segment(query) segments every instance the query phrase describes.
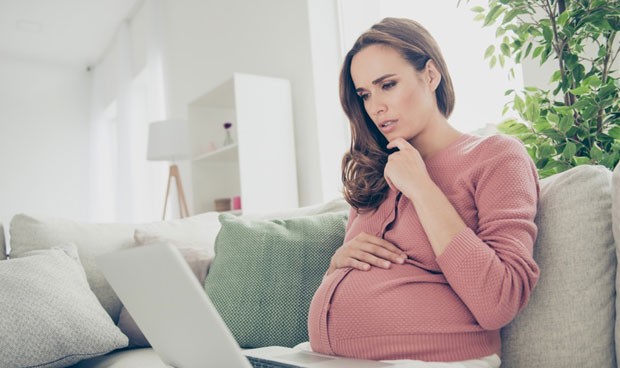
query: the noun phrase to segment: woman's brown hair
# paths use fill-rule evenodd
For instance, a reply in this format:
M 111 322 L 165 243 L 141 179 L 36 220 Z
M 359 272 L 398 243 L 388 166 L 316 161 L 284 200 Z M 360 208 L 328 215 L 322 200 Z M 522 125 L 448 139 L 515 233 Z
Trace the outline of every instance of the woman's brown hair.
M 386 147 L 388 142 L 367 114 L 362 101 L 358 95 L 350 73 L 351 61 L 358 52 L 369 45 L 378 44 L 388 46 L 399 52 L 417 71 L 423 71 L 429 60 L 433 60 L 442 78 L 435 92 L 439 110 L 447 119 L 453 110 L 455 98 L 451 79 L 439 47 L 428 31 L 418 23 L 410 19 L 392 18 L 385 18 L 360 36 L 345 57 L 340 76 L 340 100 L 345 113 L 350 121 L 351 133 L 351 145 L 342 162 L 342 178 L 344 186 L 344 197 L 349 204 L 361 212 L 375 209 L 386 199 L 389 189 L 383 173 L 389 152 Z

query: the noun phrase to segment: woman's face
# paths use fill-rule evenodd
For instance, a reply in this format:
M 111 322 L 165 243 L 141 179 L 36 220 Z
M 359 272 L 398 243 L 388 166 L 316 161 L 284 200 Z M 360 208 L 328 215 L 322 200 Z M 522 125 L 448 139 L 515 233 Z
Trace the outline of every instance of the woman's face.
M 359 51 L 352 59 L 350 71 L 358 96 L 362 99 L 366 111 L 374 123 L 388 141 L 401 137 L 411 142 L 433 121 L 441 115 L 438 109 L 435 94 L 435 90 L 440 82 L 440 76 L 433 63 L 429 62 L 424 70 L 419 72 L 394 49 L 384 45 L 370 45 Z

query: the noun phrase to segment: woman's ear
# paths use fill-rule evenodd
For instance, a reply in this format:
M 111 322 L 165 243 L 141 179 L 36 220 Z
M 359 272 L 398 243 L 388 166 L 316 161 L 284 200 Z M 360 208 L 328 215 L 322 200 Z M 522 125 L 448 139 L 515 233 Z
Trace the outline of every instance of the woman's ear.
M 428 84 L 432 91 L 436 91 L 441 81 L 442 76 L 437 67 L 434 61 L 431 59 L 426 62 L 425 72 L 427 79 Z

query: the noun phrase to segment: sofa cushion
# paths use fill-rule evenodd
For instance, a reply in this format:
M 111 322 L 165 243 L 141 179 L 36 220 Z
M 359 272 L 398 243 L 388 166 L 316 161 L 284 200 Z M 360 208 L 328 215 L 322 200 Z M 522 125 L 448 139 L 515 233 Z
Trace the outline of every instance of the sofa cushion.
M 612 200 L 612 232 L 614 236 L 616 247 L 616 259 L 620 259 L 620 164 L 618 164 L 614 170 L 612 176 L 612 190 L 611 194 Z M 618 360 L 620 356 L 620 295 L 616 294 L 616 314 L 615 327 L 616 359 Z M 620 289 L 620 272 L 616 272 L 616 291 Z
M 90 289 L 83 269 L 79 261 L 76 248 L 73 244 L 47 250 L 35 251 L 22 254 L 22 258 L 0 261 L 0 279 L 2 283 L 0 290 L 0 338 L 2 345 L 0 352 L 0 367 L 64 367 L 90 357 L 98 356 L 127 345 L 127 339 L 115 325 Z
M 22 214 L 15 215 L 10 224 L 11 246 L 11 257 L 20 257 L 23 253 L 36 249 L 47 249 L 60 243 L 71 242 L 77 245 L 79 254 L 91 288 L 113 320 L 118 321 L 122 304 L 99 270 L 94 260 L 96 256 L 109 252 L 134 246 L 136 243 L 145 244 L 151 241 L 170 241 L 176 244 L 201 248 L 212 252 L 213 243 L 219 227 L 216 213 L 208 213 L 177 220 L 159 221 L 141 224 L 99 223 L 88 223 L 56 218 L 35 217 Z
M 17 258 L 32 250 L 43 249 L 48 249 L 59 244 L 70 242 L 76 245 L 91 288 L 109 315 L 116 321 L 118 317 L 121 307 L 120 301 L 97 267 L 94 260 L 96 256 L 109 252 L 133 246 L 134 225 L 113 223 L 101 224 L 91 224 L 56 218 L 33 217 L 21 214 L 13 217 L 10 225 L 11 257 Z
M 528 305 L 513 322 L 502 330 L 502 367 L 610 367 L 616 365 L 614 335 L 616 253 L 611 227 L 611 171 L 601 166 L 580 166 L 542 180 L 538 214 L 536 220 L 539 231 L 534 250 L 534 257 L 540 267 L 541 276 Z
M 346 211 L 278 220 L 267 220 L 251 219 L 225 214 L 219 215 L 222 226 L 215 243 L 215 256 L 205 282 L 205 288 L 213 303 L 240 345 L 245 348 L 250 348 L 274 345 L 290 347 L 307 340 L 307 313 L 312 296 L 319 285 L 335 250 L 342 245 L 347 216 Z
M 273 211 L 266 213 L 260 213 L 244 212 L 242 217 L 250 219 L 287 219 L 295 217 L 299 217 L 317 215 L 327 213 L 331 213 L 345 211 L 349 211 L 350 205 L 342 198 L 336 198 L 329 201 L 322 203 L 296 208 Z
M 170 242 L 179 248 L 195 275 L 202 284 L 204 281 L 213 257 L 214 244 L 221 225 L 218 219 L 219 213 L 215 212 L 209 212 L 183 219 L 156 222 L 138 225 L 135 230 L 134 239 L 137 245 L 144 245 L 161 242 Z M 257 219 L 264 219 L 287 218 L 348 210 L 349 206 L 343 199 L 337 199 L 324 203 L 305 207 L 265 213 L 244 214 L 244 218 Z M 127 310 L 122 307 L 117 324 L 123 333 L 129 337 L 129 347 L 145 347 L 150 345 Z
M 73 368 L 170 368 L 170 366 L 164 363 L 154 350 L 150 348 L 144 348 L 140 349 L 133 349 L 116 351 L 106 355 L 82 361 L 70 367 Z
M 185 218 L 148 223 L 137 225 L 135 230 L 134 237 L 136 244 L 146 244 L 156 242 L 170 242 L 181 248 L 197 248 L 206 250 L 212 254 L 216 236 L 219 231 L 220 225 L 218 218 L 219 213 L 215 212 L 208 212 Z
M 6 259 L 7 250 L 6 247 L 6 242 L 4 233 L 4 229 L 2 223 L 0 223 L 0 260 L 2 260 Z

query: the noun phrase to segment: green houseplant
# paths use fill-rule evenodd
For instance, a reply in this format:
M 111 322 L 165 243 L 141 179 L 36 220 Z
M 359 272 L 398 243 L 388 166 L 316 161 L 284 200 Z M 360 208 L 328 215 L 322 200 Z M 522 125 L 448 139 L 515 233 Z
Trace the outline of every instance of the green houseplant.
M 523 141 L 530 155 L 535 163 L 542 178 L 581 164 L 599 164 L 613 169 L 620 159 L 620 112 L 618 71 L 613 68 L 620 49 L 620 40 L 617 36 L 620 29 L 620 0 L 488 0 L 488 7 L 474 6 L 475 20 L 483 22 L 483 26 L 496 25 L 498 43 L 487 48 L 485 55 L 492 67 L 498 64 L 503 67 L 509 59 L 517 64 L 527 58 L 543 63 L 554 62 L 557 68 L 551 77 L 549 90 L 526 86 L 523 91 L 506 90 L 506 95 L 512 95 L 512 100 L 504 107 L 504 113 L 511 109 L 517 113 L 519 118 L 506 120 L 498 126 L 500 132 L 518 137 Z M 514 78 L 514 69 L 509 71 Z

